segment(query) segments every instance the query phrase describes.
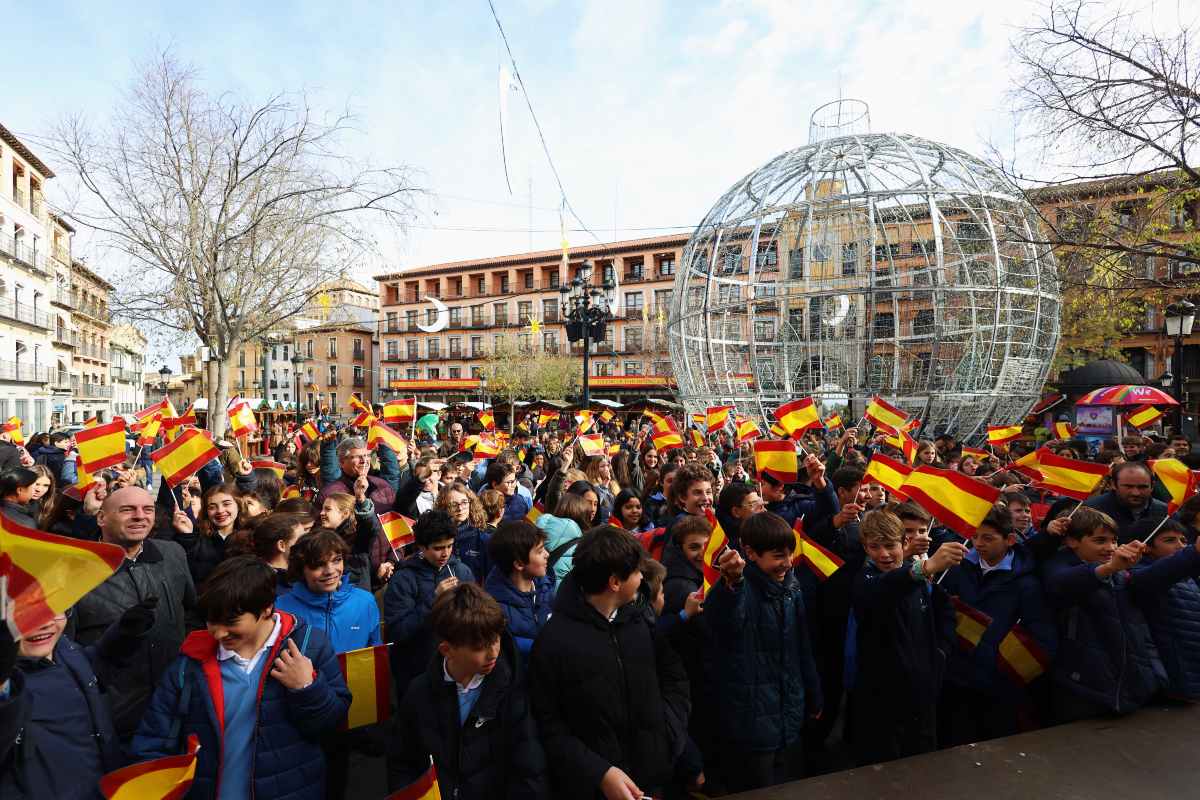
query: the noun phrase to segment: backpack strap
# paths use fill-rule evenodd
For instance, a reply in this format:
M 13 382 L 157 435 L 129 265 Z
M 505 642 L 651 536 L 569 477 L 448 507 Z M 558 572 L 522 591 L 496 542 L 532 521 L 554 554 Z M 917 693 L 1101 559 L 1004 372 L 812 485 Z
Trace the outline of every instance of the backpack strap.
M 565 555 L 566 551 L 578 543 L 582 537 L 574 537 L 562 543 L 553 549 L 549 554 L 548 569 L 553 569 L 556 563 Z
M 181 742 L 181 730 L 183 721 L 187 713 L 190 704 L 191 684 L 186 681 L 186 671 L 187 661 L 184 657 L 179 659 L 178 681 L 180 688 L 180 694 L 168 738 L 173 741 Z M 187 743 L 181 743 L 182 749 Z
M 300 646 L 300 651 L 302 654 L 306 654 L 306 650 L 312 633 L 313 627 L 310 625 L 305 627 L 305 631 Z

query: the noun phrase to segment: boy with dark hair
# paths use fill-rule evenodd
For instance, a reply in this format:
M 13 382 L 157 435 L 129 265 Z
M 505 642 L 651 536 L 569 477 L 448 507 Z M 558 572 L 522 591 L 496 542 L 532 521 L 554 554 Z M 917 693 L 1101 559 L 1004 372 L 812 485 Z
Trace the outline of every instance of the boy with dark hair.
M 555 587 L 554 573 L 548 569 L 549 554 L 545 546 L 546 534 L 527 520 L 502 522 L 489 542 L 488 553 L 493 566 L 486 578 L 484 588 L 498 603 L 508 623 L 508 628 L 524 663 L 539 632 L 549 618 Z
M 1025 543 L 1035 536 L 1037 532 L 1033 526 L 1032 509 L 1031 501 L 1022 490 L 1015 488 L 1002 490 L 1000 499 L 1006 506 L 1012 518 L 1013 528 L 1017 543 Z
M 726 743 L 721 749 L 723 775 L 731 791 L 743 791 L 800 779 L 804 774 L 802 735 L 806 717 L 819 718 L 823 703 L 802 593 L 791 564 L 796 536 L 787 522 L 776 514 L 765 512 L 751 516 L 742 526 L 742 542 L 748 565 L 738 557 L 706 596 L 704 615 L 712 629 L 719 654 L 714 660 L 721 729 L 725 731 Z
M 612 526 L 600 526 L 590 531 L 579 544 L 574 557 L 574 567 L 557 592 L 553 614 L 534 644 L 530 664 L 530 684 L 534 711 L 549 762 L 555 797 L 638 798 L 667 786 L 673 766 L 685 743 L 689 705 L 687 680 L 677 656 L 656 632 L 641 606 L 635 603 L 642 577 L 640 569 L 644 551 L 632 534 Z
M 857 663 L 849 715 L 856 761 L 862 766 L 932 751 L 937 745 L 935 712 L 946 658 L 953 644 L 954 616 L 950 603 L 933 578 L 961 561 L 967 549 L 958 542 L 947 542 L 925 561 L 906 558 L 907 539 L 903 523 L 894 513 L 881 509 L 866 514 L 859 528 L 867 559 L 854 582 L 852 600 L 855 619 L 855 656 Z
M 437 646 L 427 619 L 436 596 L 458 585 L 475 581 L 471 570 L 453 554 L 457 526 L 446 510 L 431 509 L 420 516 L 413 528 L 414 539 L 418 552 L 398 564 L 384 594 L 384 616 L 387 633 L 392 642 L 390 659 L 397 696 L 403 696 L 409 682 L 424 671 Z
M 432 754 L 442 796 L 471 800 L 515 797 L 548 798 L 545 757 L 536 734 L 515 650 L 505 629 L 506 619 L 496 601 L 475 584 L 466 582 L 444 592 L 434 601 L 428 620 L 437 642 L 437 653 L 423 673 L 411 682 L 399 707 L 388 760 L 390 790 L 395 791 L 416 781 L 427 769 Z
M 1131 580 L 1136 600 L 1143 610 L 1168 677 L 1167 694 L 1173 698 L 1194 702 L 1200 698 L 1200 636 L 1196 623 L 1200 615 L 1200 539 L 1193 545 L 1188 543 L 1185 527 L 1174 520 L 1166 520 L 1146 546 L 1141 562 L 1133 568 Z M 1160 523 L 1152 520 L 1143 520 L 1132 526 L 1131 535 L 1140 540 L 1149 536 Z M 1160 591 L 1142 591 L 1147 585 L 1166 584 Z
M 1136 581 L 1131 580 L 1129 570 L 1140 562 L 1145 547 L 1138 539 L 1118 546 L 1118 524 L 1104 512 L 1085 506 L 1077 508 L 1064 531 L 1064 548 L 1043 564 L 1043 581 L 1046 597 L 1057 617 L 1059 645 L 1053 668 L 1055 722 L 1066 722 L 1115 713 L 1127 713 L 1140 707 L 1168 682 L 1145 616 L 1130 595 L 1132 589 L 1157 590 L 1156 573 L 1148 570 Z
M 351 584 L 344 564 L 351 549 L 339 534 L 326 528 L 316 528 L 299 539 L 289 550 L 288 579 L 293 589 L 278 600 L 277 608 L 289 612 L 324 632 L 335 652 L 343 652 L 381 644 L 378 606 L 372 593 Z
M 665 568 L 664 593 L 666 614 L 678 614 L 684 606 L 687 596 L 700 589 L 703 579 L 703 553 L 713 528 L 704 516 L 686 515 L 679 518 L 674 526 L 672 539 L 664 550 L 661 562 Z
M 184 643 L 179 658 L 164 672 L 130 748 L 137 761 L 179 754 L 188 734 L 198 735 L 201 747 L 190 797 L 231 799 L 250 797 L 322 798 L 325 790 L 325 760 L 319 743 L 322 735 L 334 731 L 346 716 L 351 698 L 334 653 L 324 634 L 287 613 L 274 610 L 276 574 L 270 566 L 249 555 L 226 560 L 210 574 L 198 602 L 208 630 L 193 632 Z
M 981 522 L 972 538 L 972 547 L 959 565 L 948 570 L 941 586 L 945 592 L 992 619 L 970 654 L 959 647 L 951 649 L 939 709 L 942 745 L 951 746 L 1010 735 L 1033 727 L 1034 694 L 1000 670 L 1000 642 L 1017 624 L 1052 658 L 1057 640 L 1054 621 L 1046 605 L 1036 572 L 1037 562 L 1027 550 L 1018 545 L 1010 514 L 1004 503 L 997 503 Z

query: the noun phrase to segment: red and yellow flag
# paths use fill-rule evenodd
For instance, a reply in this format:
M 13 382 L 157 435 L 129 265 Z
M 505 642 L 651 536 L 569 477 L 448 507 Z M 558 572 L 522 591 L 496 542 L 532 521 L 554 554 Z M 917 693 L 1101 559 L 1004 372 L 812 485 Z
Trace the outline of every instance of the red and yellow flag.
M 1009 468 L 1026 476 L 1032 481 L 1037 481 L 1041 479 L 1041 474 L 1038 468 L 1040 456 L 1045 448 L 1041 448 L 1025 455 L 1013 462 Z
M 611 409 L 605 408 L 600 412 L 599 417 L 600 420 L 605 423 L 611 422 L 615 417 L 614 413 Z
M 386 539 L 391 548 L 398 551 L 415 541 L 412 529 L 412 520 L 394 511 L 390 511 L 378 515 L 379 520 Z
M 831 430 L 844 427 L 844 425 L 840 414 L 835 413 L 824 419 L 824 424 L 827 429 Z
M 716 406 L 706 408 L 705 419 L 708 433 L 714 433 L 726 427 L 731 415 L 734 410 L 734 406 Z
M 620 452 L 621 448 L 620 443 L 616 443 L 614 442 L 608 446 L 607 453 L 610 457 L 614 456 Z M 520 455 L 524 461 L 523 457 L 524 451 L 521 451 Z
M 373 413 L 371 407 L 364 402 L 361 398 L 352 393 L 348 400 L 348 404 L 352 409 L 361 413 L 371 414 Z
M 259 429 L 255 415 L 248 402 L 239 396 L 235 396 L 230 402 L 227 408 L 230 428 L 235 437 L 241 437 L 254 432 Z
M 348 427 L 361 428 L 365 428 L 369 429 L 370 425 L 378 418 L 369 411 L 361 411 L 352 419 L 348 423 Z
M 981 460 L 990 456 L 990 453 L 983 449 L 963 446 L 961 449 L 961 455 L 965 457 L 971 457 L 977 460 Z
M 494 458 L 500 454 L 501 447 L 498 441 L 489 437 L 481 436 L 474 449 L 473 454 L 478 459 Z
M 775 410 L 773 415 L 787 435 L 798 439 L 805 431 L 822 426 L 817 408 L 812 398 L 802 398 L 782 405 Z
M 319 441 L 321 434 L 314 420 L 308 420 L 297 431 L 297 435 L 303 439 L 305 443 L 310 443 Z
M 907 431 L 902 428 L 897 430 L 895 434 L 886 437 L 885 441 L 889 444 L 902 452 L 907 463 L 911 464 L 915 463 L 917 454 L 917 445 L 915 441 Z
M 703 432 L 702 432 L 692 427 L 689 431 L 692 440 L 692 444 L 696 447 L 703 447 L 706 443 Z
M 1109 474 L 1109 467 L 1105 465 L 1062 457 L 1046 450 L 1039 453 L 1037 470 L 1041 473 L 1041 479 L 1035 482 L 1036 487 L 1047 489 L 1057 494 L 1082 500 L 1090 496 L 1101 480 Z
M 1019 625 L 1015 625 L 998 644 L 998 666 L 1016 682 L 1026 686 L 1044 673 L 1050 666 L 1050 659 L 1046 652 L 1029 633 Z
M 962 601 L 956 596 L 951 597 L 955 611 L 955 629 L 957 644 L 968 652 L 972 652 L 978 645 L 993 620 L 990 616 Z
M 908 415 L 888 403 L 876 395 L 871 400 L 866 409 L 864 415 L 874 426 L 888 432 L 894 432 L 902 428 L 908 420 Z
M 489 409 L 485 409 L 478 412 L 477 417 L 482 426 L 483 430 L 488 431 L 494 431 L 496 426 L 494 416 Z
M 115 545 L 53 535 L 23 526 L 5 515 L 0 515 L 0 574 L 7 575 L 7 594 L 12 601 L 11 620 L 21 635 L 26 635 L 49 622 L 57 615 L 64 613 L 84 595 L 111 576 L 124 560 L 124 552 Z
M 374 450 L 382 443 L 394 452 L 398 453 L 406 450 L 408 444 L 403 437 L 393 429 L 376 418 L 371 424 L 368 430 L 367 441 L 368 450 Z
M 670 430 L 666 431 L 655 431 L 652 437 L 652 443 L 655 449 L 660 453 L 679 448 L 684 446 L 682 435 L 676 430 Z
M 647 409 L 643 411 L 643 415 L 650 419 L 654 429 L 659 430 L 676 430 L 677 427 L 673 419 L 656 413 Z
M 728 540 L 718 520 L 710 509 L 706 509 L 705 514 L 712 528 L 711 532 L 703 553 L 703 582 L 701 590 L 701 596 L 706 597 L 710 589 L 720 578 L 720 571 L 717 565 L 717 560 L 722 552 L 727 546 Z
M 391 682 L 388 651 L 388 644 L 374 646 L 338 653 L 337 658 L 347 686 L 352 693 L 352 702 L 340 729 L 347 730 L 386 721 L 390 716 L 390 698 Z
M 1077 427 L 1066 422 L 1054 422 L 1054 433 L 1057 439 L 1064 440 L 1072 439 L 1076 435 Z
M 903 491 L 903 485 L 905 480 L 912 471 L 911 468 L 877 452 L 872 457 L 865 471 L 864 480 L 877 483 L 901 498 L 907 497 Z
M 577 437 L 577 441 L 585 456 L 591 457 L 605 454 L 605 443 L 602 434 L 586 434 Z
M 1191 470 L 1180 460 L 1172 458 L 1152 460 L 1147 462 L 1155 475 L 1162 483 L 1170 495 L 1168 506 L 1169 513 L 1174 513 L 1183 503 L 1197 491 L 1197 473 Z
M 770 426 L 769 430 L 771 434 L 777 437 L 784 438 L 788 437 L 786 430 L 777 422 L 773 422 Z
M 768 475 L 781 484 L 788 484 L 796 482 L 798 474 L 798 467 L 797 456 L 794 444 L 789 440 L 760 440 L 754 442 L 755 471 L 761 475 Z
M 793 528 L 796 538 L 792 556 L 792 564 L 793 568 L 805 565 L 813 572 L 820 581 L 826 580 L 844 565 L 844 561 L 836 555 L 813 540 L 804 531 L 802 518 L 798 518 L 794 524 Z
M 560 417 L 560 412 L 556 410 L 545 410 L 539 411 L 537 423 L 539 427 L 545 427 L 551 422 L 557 422 Z
M 390 424 L 400 424 L 414 421 L 416 416 L 416 397 L 403 399 L 391 400 L 383 405 L 383 420 Z
M 1153 424 L 1163 417 L 1164 413 L 1149 405 L 1142 405 L 1125 414 L 1125 419 L 1128 424 L 1137 429 L 1140 430 Z
M 153 446 L 164 424 L 164 419 L 160 416 L 156 416 L 145 422 L 136 440 L 139 447 Z
M 758 425 L 750 418 L 738 416 L 735 420 L 736 434 L 736 444 L 740 446 L 745 443 L 761 437 L 762 432 Z
M 281 494 L 281 500 L 285 500 L 294 498 L 298 498 L 302 495 L 299 488 L 296 484 L 286 485 Z
M 576 431 L 576 435 L 583 435 L 590 429 L 594 423 L 594 412 L 584 408 L 575 414 L 575 419 L 577 423 Z
M 80 458 L 80 465 L 89 472 L 93 473 L 123 462 L 126 454 L 125 423 L 123 418 L 117 417 L 112 422 L 81 430 L 74 434 Z
M 19 445 L 24 445 L 25 442 L 21 428 L 22 422 L 19 417 L 13 416 L 3 424 L 2 432 L 10 434 L 10 438 L 13 444 Z
M 272 460 L 251 460 L 251 466 L 255 469 L 264 469 L 272 471 L 278 478 L 282 480 L 286 469 L 286 465 Z
M 912 470 L 902 485 L 902 492 L 929 512 L 944 525 L 965 538 L 970 538 L 999 497 L 999 489 L 958 472 L 926 466 L 921 466 Z
M 1020 437 L 1023 431 L 1023 426 L 1019 424 L 1014 425 L 998 426 L 993 426 L 989 425 L 987 429 L 988 443 L 993 446 L 1002 446 Z
M 921 420 L 918 418 L 911 418 L 900 427 L 901 430 L 911 433 L 921 427 Z
M 436 767 L 431 763 L 429 769 L 423 776 L 413 783 L 389 795 L 385 800 L 441 800 L 440 788 L 438 784 Z
M 527 513 L 525 519 L 529 522 L 535 524 L 540 517 L 545 513 L 545 506 L 541 501 L 535 502 Z
M 156 416 L 174 416 L 173 409 L 169 409 L 170 403 L 169 399 L 164 397 L 163 399 L 144 408 L 138 411 L 134 412 L 133 417 L 137 422 L 144 422 Z
M 707 421 L 706 415 L 701 413 L 692 413 L 691 418 L 692 424 L 701 428 L 706 427 Z
M 188 794 L 194 779 L 198 752 L 200 748 L 198 737 L 194 734 L 188 736 L 186 753 L 133 764 L 104 775 L 100 780 L 99 789 L 106 800 L 180 800 Z
M 196 472 L 210 461 L 219 456 L 219 452 L 207 431 L 190 428 L 183 431 L 174 441 L 151 453 L 151 457 L 169 487 L 173 489 Z

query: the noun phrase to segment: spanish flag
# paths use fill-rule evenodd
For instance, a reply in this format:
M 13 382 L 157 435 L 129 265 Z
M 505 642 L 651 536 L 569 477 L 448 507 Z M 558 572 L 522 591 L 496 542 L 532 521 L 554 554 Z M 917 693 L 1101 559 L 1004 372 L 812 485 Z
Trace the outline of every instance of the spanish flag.
M 393 400 L 384 404 L 382 409 L 384 422 L 391 424 L 400 424 L 414 421 L 416 413 L 416 397 L 410 398 Z
M 735 421 L 736 431 L 736 444 L 740 446 L 745 443 L 761 437 L 762 432 L 758 425 L 750 418 L 738 416 Z
M 774 411 L 774 416 L 787 435 L 798 439 L 805 430 L 822 427 L 818 411 L 812 398 L 804 398 L 790 402 L 781 406 Z
M 1002 446 L 1022 436 L 1023 426 L 1019 424 L 1014 425 L 1000 426 L 993 426 L 989 425 L 987 429 L 988 443 L 993 446 Z
M 705 414 L 699 413 L 692 413 L 691 418 L 692 424 L 701 428 L 705 428 L 707 423 L 707 418 Z
M 798 473 L 797 455 L 794 444 L 789 440 L 756 440 L 753 446 L 754 452 L 756 473 L 769 476 L 781 484 L 788 484 L 796 482 Z
M 986 451 L 982 449 L 969 447 L 961 447 L 961 455 L 964 457 L 971 457 L 980 460 L 987 458 L 990 454 Z
M 773 422 L 770 427 L 769 430 L 772 435 L 782 438 L 788 438 L 788 434 L 778 422 Z
M 414 541 L 414 535 L 412 529 L 412 520 L 394 511 L 390 511 L 377 515 L 387 542 L 392 549 L 399 551 Z
M 926 466 L 921 466 L 912 470 L 902 485 L 902 492 L 929 512 L 944 525 L 965 538 L 970 538 L 999 497 L 1000 491 L 990 485 L 958 472 Z
M 621 447 L 620 443 L 613 443 L 608 446 L 607 451 L 608 456 L 615 456 L 621 451 Z M 522 461 L 524 460 L 524 450 L 519 455 Z
M 1162 483 L 1170 495 L 1168 506 L 1169 513 L 1174 513 L 1184 501 L 1197 492 L 1197 473 L 1191 470 L 1179 460 L 1173 458 L 1167 459 L 1150 460 L 1148 464 L 1156 476 Z
M 348 427 L 361 428 L 365 428 L 369 429 L 370 425 L 378 418 L 369 411 L 363 411 L 358 413 L 355 417 L 348 422 Z
M 1019 458 L 1010 465 L 1010 469 L 1020 473 L 1035 482 L 1041 480 L 1041 474 L 1038 468 L 1040 456 L 1043 452 L 1044 448 L 1040 448 Z
M 118 417 L 111 422 L 78 431 L 75 435 L 81 466 L 89 472 L 94 473 L 106 468 L 124 462 L 126 454 L 125 423 L 124 418 Z
M 1032 636 L 1019 625 L 1015 625 L 998 644 L 998 666 L 1016 682 L 1026 686 L 1044 673 L 1050 666 L 1050 659 L 1045 651 Z
M 83 596 L 111 576 L 124 560 L 124 552 L 115 545 L 53 535 L 26 527 L 3 515 L 0 519 L 0 562 L 7 562 L 4 572 L 7 576 L 7 594 L 12 601 L 11 620 L 21 634 L 26 635 L 49 622 L 57 615 L 64 613 Z
M 387 643 L 340 653 L 337 657 L 347 687 L 352 693 L 352 701 L 346 717 L 341 726 L 342 731 L 386 721 L 390 716 L 391 699 L 390 695 L 391 683 Z
M 1065 422 L 1054 422 L 1054 433 L 1057 439 L 1064 440 L 1072 439 L 1076 435 L 1077 427 Z
M 606 423 L 610 422 L 614 419 L 615 415 L 611 409 L 605 408 L 600 412 L 599 417 L 602 422 Z
M 144 422 L 156 416 L 174 416 L 173 409 L 169 410 L 170 403 L 168 398 L 165 398 L 138 411 L 134 412 L 133 417 L 137 422 Z
M 839 413 L 835 413 L 824 420 L 824 424 L 827 429 L 831 430 L 845 427 Z
M 144 424 L 136 440 L 139 447 L 144 447 L 153 445 L 164 423 L 162 416 L 156 416 Z
M 877 452 L 872 457 L 865 471 L 864 479 L 881 485 L 894 494 L 902 498 L 906 497 L 902 489 L 904 482 L 913 469 Z
M 1150 405 L 1142 405 L 1125 414 L 1125 419 L 1129 425 L 1139 430 L 1155 423 L 1165 415 L 1162 412 Z
M 710 509 L 706 509 L 705 514 L 712 528 L 711 532 L 703 553 L 703 573 L 702 596 L 707 596 L 709 590 L 720 578 L 720 571 L 717 565 L 717 560 L 728 543 L 727 538 L 718 520 Z
M 208 433 L 195 428 L 190 428 L 181 433 L 174 441 L 152 452 L 151 457 L 169 487 L 173 489 L 219 455 L 218 451 Z
M 993 620 L 990 616 L 962 601 L 955 595 L 951 598 L 955 611 L 955 629 L 957 644 L 968 652 L 972 652 L 978 645 Z
M 656 430 L 652 437 L 652 444 L 659 453 L 683 447 L 684 445 L 682 435 L 676 430 Z
M 489 409 L 485 409 L 478 412 L 477 418 L 485 431 L 494 431 L 496 426 L 494 416 Z
M 592 428 L 594 421 L 594 413 L 590 410 L 584 409 L 575 414 L 575 419 L 577 423 L 576 435 L 582 435 Z
M 601 434 L 589 434 L 577 436 L 577 441 L 585 456 L 589 457 L 603 455 L 605 452 L 605 443 Z
M 368 429 L 367 444 L 368 450 L 374 450 L 382 443 L 394 452 L 398 453 L 407 449 L 407 443 L 403 437 L 393 429 L 376 418 Z
M 894 432 L 900 429 L 908 420 L 908 415 L 888 403 L 876 395 L 868 404 L 864 415 L 872 424 L 884 431 Z
M 901 430 L 911 433 L 921 427 L 921 420 L 918 418 L 911 418 L 901 426 Z
M 533 505 L 527 513 L 525 519 L 529 522 L 535 524 L 541 515 L 545 513 L 545 505 L 540 501 L 533 504 Z
M 706 443 L 704 436 L 699 430 L 693 428 L 689 429 L 694 447 L 703 447 Z
M 251 460 L 251 466 L 255 469 L 264 469 L 269 470 L 275 474 L 278 478 L 282 480 L 286 469 L 286 465 L 272 460 Z
M 372 410 L 369 405 L 365 404 L 358 395 L 352 394 L 349 398 L 348 403 L 351 408 L 352 409 L 362 413 L 372 414 Z
M 889 444 L 902 452 L 907 463 L 911 464 L 915 463 L 917 452 L 917 444 L 905 429 L 898 429 L 895 434 L 886 437 L 885 441 Z
M 491 438 L 481 436 L 473 452 L 475 458 L 480 459 L 494 458 L 499 455 L 501 448 L 499 443 L 495 440 Z
M 540 410 L 538 416 L 538 427 L 544 427 L 551 422 L 557 422 L 560 417 L 560 412 L 556 410 Z
M 1062 457 L 1047 450 L 1039 453 L 1037 470 L 1041 473 L 1041 480 L 1034 482 L 1037 487 L 1047 489 L 1057 494 L 1080 500 L 1086 499 L 1095 489 L 1102 479 L 1109 474 L 1109 466 Z
M 437 778 L 436 767 L 431 763 L 427 772 L 415 782 L 389 795 L 385 800 L 441 800 L 441 796 Z
M 803 526 L 803 518 L 798 518 L 794 524 L 793 528 L 796 538 L 792 556 L 792 567 L 796 568 L 803 564 L 809 568 L 820 581 L 826 580 L 844 565 L 844 561 L 833 553 L 806 535 Z
M 281 494 L 281 500 L 285 500 L 295 498 L 299 498 L 301 494 L 299 487 L 294 484 L 288 484 L 283 490 Z
M 99 789 L 106 800 L 180 800 L 188 794 L 194 779 L 198 752 L 200 748 L 198 737 L 193 734 L 188 736 L 186 753 L 133 764 L 104 775 L 100 780 Z
M 253 411 L 247 401 L 238 396 L 231 400 L 227 409 L 230 427 L 235 437 L 242 437 L 258 430 L 258 424 Z
M 678 427 L 673 418 L 665 416 L 647 410 L 642 413 L 651 420 L 652 426 L 655 431 L 677 431 Z
M 726 427 L 734 408 L 734 406 L 724 406 L 708 407 L 705 414 L 708 434 L 714 433 Z
M 10 434 L 11 442 L 19 446 L 24 444 L 25 442 L 21 428 L 22 422 L 19 417 L 13 416 L 8 421 L 3 424 L 3 432 Z
M 301 437 L 307 443 L 317 442 L 320 438 L 321 434 L 314 420 L 308 420 L 297 430 L 297 435 Z

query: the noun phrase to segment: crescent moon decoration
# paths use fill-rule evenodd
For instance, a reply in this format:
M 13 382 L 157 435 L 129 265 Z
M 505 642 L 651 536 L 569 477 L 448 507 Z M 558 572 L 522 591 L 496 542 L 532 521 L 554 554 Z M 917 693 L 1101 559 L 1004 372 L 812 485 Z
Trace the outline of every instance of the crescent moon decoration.
M 437 319 L 433 325 L 428 326 L 417 323 L 417 328 L 422 331 L 428 333 L 436 333 L 441 331 L 448 327 L 449 321 L 449 309 L 439 298 L 426 296 L 425 299 L 431 302 L 438 311 Z

